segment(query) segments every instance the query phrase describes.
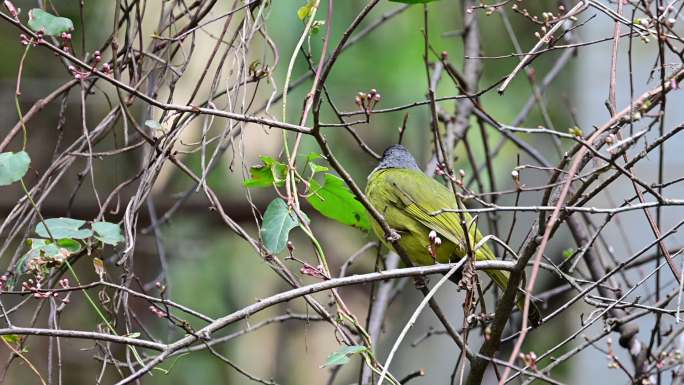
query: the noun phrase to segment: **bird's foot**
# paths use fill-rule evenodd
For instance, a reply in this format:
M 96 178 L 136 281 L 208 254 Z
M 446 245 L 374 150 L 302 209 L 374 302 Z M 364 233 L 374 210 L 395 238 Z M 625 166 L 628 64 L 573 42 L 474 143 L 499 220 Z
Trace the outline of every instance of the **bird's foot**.
M 400 239 L 401 237 L 401 235 L 396 231 L 391 229 L 391 230 L 387 236 L 386 235 L 386 239 L 390 242 L 394 242 Z

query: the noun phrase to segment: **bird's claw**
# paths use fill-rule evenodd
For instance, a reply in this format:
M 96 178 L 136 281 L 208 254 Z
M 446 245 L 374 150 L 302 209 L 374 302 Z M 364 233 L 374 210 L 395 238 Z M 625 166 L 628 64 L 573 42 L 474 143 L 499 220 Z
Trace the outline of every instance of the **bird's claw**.
M 401 236 L 397 231 L 393 230 L 392 229 L 386 237 L 386 239 L 390 242 L 394 242 L 400 239 L 401 237 Z

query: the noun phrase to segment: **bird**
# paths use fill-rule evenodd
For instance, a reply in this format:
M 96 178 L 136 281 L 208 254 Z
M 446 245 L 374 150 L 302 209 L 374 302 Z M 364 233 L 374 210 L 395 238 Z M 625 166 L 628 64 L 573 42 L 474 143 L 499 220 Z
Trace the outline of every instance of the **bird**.
M 398 244 L 405 252 L 412 263 L 423 266 L 438 263 L 446 263 L 458 261 L 465 256 L 467 251 L 460 213 L 452 211 L 444 211 L 458 208 L 455 194 L 445 186 L 427 175 L 420 169 L 415 159 L 405 147 L 397 143 L 387 148 L 375 169 L 369 174 L 365 194 L 369 202 L 383 217 L 389 227 L 399 234 Z M 464 211 L 463 216 L 469 229 L 468 236 L 471 251 L 484 237 L 472 222 L 472 217 Z M 509 281 L 509 272 L 502 270 L 485 270 L 486 274 L 502 289 L 506 289 Z M 475 261 L 496 260 L 493 250 L 484 242 L 474 253 Z M 394 250 L 381 225 L 373 216 L 369 215 L 372 228 L 375 234 L 389 249 Z M 528 319 L 533 326 L 538 326 L 542 320 L 539 310 L 532 301 L 528 313 Z M 522 311 L 524 303 L 524 295 L 518 293 L 516 300 L 517 306 Z

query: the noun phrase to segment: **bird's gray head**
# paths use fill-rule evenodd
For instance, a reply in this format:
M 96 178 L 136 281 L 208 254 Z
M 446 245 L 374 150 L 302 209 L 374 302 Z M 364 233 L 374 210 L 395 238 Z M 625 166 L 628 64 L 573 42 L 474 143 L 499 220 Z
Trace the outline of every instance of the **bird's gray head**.
M 389 147 L 384 151 L 382 158 L 375 170 L 394 168 L 419 169 L 415 159 L 407 149 L 401 145 L 397 144 Z

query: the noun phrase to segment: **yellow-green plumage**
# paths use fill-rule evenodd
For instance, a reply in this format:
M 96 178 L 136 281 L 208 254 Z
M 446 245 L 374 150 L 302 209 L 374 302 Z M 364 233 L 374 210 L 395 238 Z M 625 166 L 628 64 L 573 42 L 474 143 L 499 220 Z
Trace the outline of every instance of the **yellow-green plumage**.
M 443 185 L 426 175 L 416 167 L 406 168 L 391 166 L 382 169 L 383 163 L 369 176 L 366 190 L 366 194 L 370 202 L 383 216 L 389 226 L 400 234 L 399 244 L 406 252 L 413 263 L 420 265 L 430 265 L 437 262 L 444 263 L 457 261 L 466 254 L 465 241 L 460 214 L 456 212 L 445 212 L 440 210 L 458 208 L 454 194 Z M 509 276 L 508 271 L 496 270 L 486 270 L 487 275 L 502 289 L 507 288 Z M 472 249 L 483 237 L 468 214 L 464 213 L 466 222 L 469 227 L 469 241 Z M 475 260 L 495 260 L 496 258 L 490 247 L 485 243 L 475 251 Z M 443 242 L 436 249 L 436 259 L 429 252 L 430 241 L 429 236 L 430 231 L 435 231 Z M 377 236 L 388 248 L 392 248 L 391 243 L 387 241 L 382 228 L 371 215 L 372 227 Z M 530 309 L 530 319 L 535 325 L 539 319 L 538 310 L 533 305 Z M 521 309 L 523 296 L 518 296 L 518 305 Z M 400 151 L 406 151 L 401 146 Z
M 465 255 L 465 240 L 459 214 L 455 212 L 434 213 L 444 209 L 457 209 L 454 194 L 434 179 L 428 177 L 419 170 L 390 168 L 375 171 L 368 182 L 366 193 L 371 204 L 383 215 L 389 226 L 399 232 L 401 236 L 399 243 L 413 262 L 419 265 L 430 265 L 436 262 L 445 263 L 457 261 Z M 472 247 L 483 238 L 476 226 L 471 225 L 472 217 L 464 212 L 466 223 L 470 225 L 469 238 Z M 437 257 L 435 261 L 429 251 L 430 242 L 428 235 L 432 229 L 442 238 L 442 243 L 436 250 Z M 508 281 L 508 273 L 500 270 L 492 270 L 486 272 L 500 287 L 505 288 Z M 496 258 L 488 245 L 484 244 L 475 253 L 476 260 L 495 260 Z M 371 219 L 373 229 L 380 239 L 389 247 L 392 245 L 383 236 L 384 232 L 377 221 Z

